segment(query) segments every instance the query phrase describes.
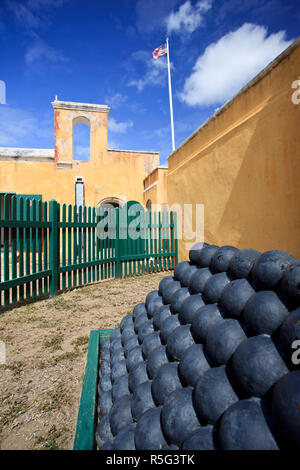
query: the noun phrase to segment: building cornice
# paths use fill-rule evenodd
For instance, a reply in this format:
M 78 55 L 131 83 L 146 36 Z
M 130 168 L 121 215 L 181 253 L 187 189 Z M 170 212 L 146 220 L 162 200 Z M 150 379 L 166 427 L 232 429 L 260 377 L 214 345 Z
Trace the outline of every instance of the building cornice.
M 72 102 L 56 100 L 51 103 L 54 109 L 64 109 L 78 111 L 94 112 L 109 113 L 110 109 L 108 106 L 104 105 L 88 103 L 84 103 Z

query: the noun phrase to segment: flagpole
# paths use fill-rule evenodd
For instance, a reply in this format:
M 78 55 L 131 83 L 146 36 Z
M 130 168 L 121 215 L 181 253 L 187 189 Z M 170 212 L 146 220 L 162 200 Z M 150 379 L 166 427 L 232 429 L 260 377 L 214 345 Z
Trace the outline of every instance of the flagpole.
M 167 50 L 168 70 L 168 74 L 169 92 L 170 112 L 171 119 L 171 123 L 172 143 L 172 151 L 176 150 L 175 149 L 174 127 L 173 116 L 173 110 L 172 97 L 171 80 L 170 67 L 169 48 L 169 43 L 168 38 L 166 38 Z

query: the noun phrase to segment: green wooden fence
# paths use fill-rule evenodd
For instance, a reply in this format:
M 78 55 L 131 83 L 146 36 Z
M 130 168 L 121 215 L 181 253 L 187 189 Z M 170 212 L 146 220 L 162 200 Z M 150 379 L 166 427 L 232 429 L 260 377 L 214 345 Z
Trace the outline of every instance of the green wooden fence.
M 0 194 L 0 309 L 4 309 L 17 303 L 47 296 L 53 296 L 63 290 L 106 279 L 124 277 L 173 269 L 177 263 L 176 212 L 141 212 L 137 226 L 139 237 L 136 241 L 127 235 L 130 233 L 129 218 L 125 208 L 119 209 L 80 207 L 65 204 L 61 205 L 54 200 L 49 202 L 21 197 Z

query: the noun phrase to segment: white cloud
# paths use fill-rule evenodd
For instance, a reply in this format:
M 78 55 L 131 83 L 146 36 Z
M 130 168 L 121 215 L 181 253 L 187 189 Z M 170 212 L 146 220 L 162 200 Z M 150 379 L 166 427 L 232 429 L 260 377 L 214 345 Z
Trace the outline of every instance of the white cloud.
M 8 9 L 12 12 L 16 19 L 24 28 L 35 29 L 48 23 L 49 23 L 49 8 L 60 7 L 64 4 L 66 0 L 29 0 L 25 1 L 19 0 L 6 0 L 6 5 Z
M 211 9 L 212 5 L 212 0 L 199 0 L 194 7 L 189 0 L 182 4 L 176 12 L 172 11 L 166 19 L 167 31 L 169 35 L 171 32 L 180 33 L 191 33 L 196 30 L 199 26 L 203 24 L 203 16 L 207 11 Z
M 35 41 L 25 54 L 25 60 L 28 65 L 38 62 L 44 59 L 54 63 L 61 62 L 65 62 L 69 60 L 63 55 L 63 53 L 49 46 L 43 41 L 37 37 L 36 37 Z
M 151 32 L 156 29 L 158 30 L 163 28 L 165 19 L 172 9 L 176 8 L 180 1 L 181 0 L 165 0 L 161 1 L 155 0 L 138 0 L 136 3 L 137 29 L 143 34 Z
M 117 93 L 113 95 L 113 96 L 105 98 L 105 103 L 107 103 L 107 105 L 115 109 L 119 107 L 123 104 L 128 100 L 128 96 L 122 95 L 121 93 Z
M 129 86 L 137 86 L 138 91 L 142 91 L 147 85 L 164 85 L 167 77 L 167 62 L 164 58 L 154 59 L 147 53 L 144 51 L 138 51 L 132 56 L 136 59 L 143 62 L 146 69 L 143 77 L 137 80 L 132 80 L 129 82 Z
M 53 142 L 53 136 L 54 132 L 52 119 L 46 119 L 41 116 L 35 115 L 33 113 L 25 111 L 21 109 L 6 105 L 2 105 L 0 108 L 0 146 L 25 147 L 49 147 L 49 142 Z
M 126 122 L 116 122 L 116 121 L 113 117 L 108 119 L 108 127 L 109 131 L 117 133 L 125 133 L 127 129 L 133 127 L 133 122 L 130 120 Z
M 186 79 L 183 92 L 179 94 L 180 99 L 191 106 L 198 105 L 205 105 L 222 104 L 236 93 L 243 86 L 258 73 L 271 61 L 292 43 L 286 39 L 286 35 L 285 31 L 280 31 L 267 36 L 267 29 L 263 26 L 246 23 L 238 29 L 225 35 L 218 41 L 208 46 L 203 55 L 199 56 L 193 68 L 192 74 Z

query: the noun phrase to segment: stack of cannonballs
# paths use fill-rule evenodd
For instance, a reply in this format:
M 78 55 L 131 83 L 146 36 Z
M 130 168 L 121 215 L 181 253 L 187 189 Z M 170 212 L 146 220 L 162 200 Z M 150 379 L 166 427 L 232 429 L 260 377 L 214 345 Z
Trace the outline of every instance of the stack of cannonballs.
M 300 447 L 300 355 L 295 348 L 300 335 L 300 261 L 281 251 L 269 251 L 262 254 L 252 249 L 238 250 L 231 246 L 220 247 L 204 244 L 194 246 L 190 253 L 190 262 L 179 262 L 174 271 L 174 277 L 168 275 L 160 282 L 158 291 L 149 292 L 144 303 L 136 304 L 132 314 L 124 317 L 120 325 L 101 347 L 98 391 L 99 395 L 98 408 L 99 422 L 96 429 L 96 443 L 100 450 L 154 450 L 181 449 L 185 450 L 226 449 L 287 449 Z

